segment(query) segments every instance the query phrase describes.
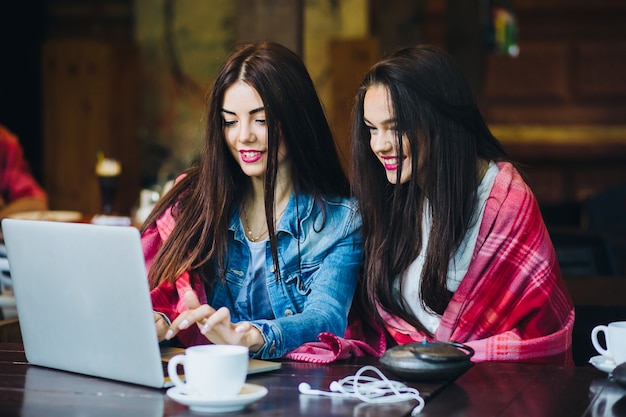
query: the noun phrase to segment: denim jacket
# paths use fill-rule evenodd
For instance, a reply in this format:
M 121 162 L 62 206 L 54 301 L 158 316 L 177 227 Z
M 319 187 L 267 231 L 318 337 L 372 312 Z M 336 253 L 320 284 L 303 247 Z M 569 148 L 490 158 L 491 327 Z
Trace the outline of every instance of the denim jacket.
M 306 342 L 316 341 L 319 333 L 327 331 L 342 337 L 347 324 L 347 318 L 362 262 L 363 249 L 360 231 L 361 219 L 354 202 L 348 198 L 324 199 L 326 218 L 323 211 L 309 195 L 298 195 L 297 202 L 294 193 L 276 229 L 280 274 L 280 280 L 276 280 L 269 239 L 266 243 L 266 283 L 271 305 L 275 318 L 271 320 L 254 320 L 250 322 L 262 333 L 265 343 L 252 357 L 268 359 L 278 358 Z M 250 252 L 239 218 L 239 211 L 235 210 L 230 221 L 225 283 L 220 282 L 215 284 L 208 297 L 203 288 L 194 285 L 201 302 L 206 302 L 214 308 L 225 306 L 232 310 L 232 300 L 244 283 L 250 257 Z M 188 273 L 179 278 L 174 286 L 164 283 L 152 291 L 153 308 L 173 319 L 186 308 L 181 301 L 183 293 L 190 288 Z M 194 325 L 179 334 L 179 338 L 185 345 L 207 343 Z M 144 251 L 150 250 L 149 229 L 144 235 Z M 172 224 L 160 224 L 157 220 L 157 228 L 172 230 Z

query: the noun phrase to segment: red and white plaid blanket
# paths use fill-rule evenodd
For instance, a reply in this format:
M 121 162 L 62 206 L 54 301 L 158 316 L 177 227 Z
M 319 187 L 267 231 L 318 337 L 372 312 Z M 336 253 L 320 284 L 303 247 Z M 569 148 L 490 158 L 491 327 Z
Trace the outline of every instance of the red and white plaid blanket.
M 468 271 L 444 313 L 433 339 L 440 341 L 457 341 L 471 346 L 475 351 L 472 361 L 523 361 L 572 365 L 571 344 L 574 319 L 574 307 L 561 275 L 554 249 L 532 192 L 512 165 L 500 162 L 498 174 L 487 202 L 472 261 Z M 385 333 L 362 317 L 353 317 L 344 338 L 329 334 L 321 334 L 319 342 L 305 344 L 287 355 L 289 359 L 325 363 L 355 355 L 382 355 L 386 348 Z M 399 318 L 382 312 L 387 333 L 399 344 L 423 340 L 426 336 Z

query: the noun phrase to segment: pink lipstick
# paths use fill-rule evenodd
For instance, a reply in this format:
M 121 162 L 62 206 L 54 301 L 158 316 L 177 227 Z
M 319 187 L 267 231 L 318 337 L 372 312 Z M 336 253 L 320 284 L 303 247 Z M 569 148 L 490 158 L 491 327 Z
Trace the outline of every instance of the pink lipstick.
M 262 158 L 263 154 L 263 152 L 252 150 L 241 150 L 239 151 L 241 159 L 245 163 L 252 163 L 256 162 Z

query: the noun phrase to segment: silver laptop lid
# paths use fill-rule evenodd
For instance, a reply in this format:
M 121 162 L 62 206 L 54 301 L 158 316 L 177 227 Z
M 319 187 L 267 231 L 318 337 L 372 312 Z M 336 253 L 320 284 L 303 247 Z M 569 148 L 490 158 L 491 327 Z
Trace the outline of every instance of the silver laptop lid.
M 104 226 L 31 220 L 4 219 L 2 225 L 26 357 L 32 364 L 155 387 L 163 386 L 164 380 L 139 231 L 132 227 Z

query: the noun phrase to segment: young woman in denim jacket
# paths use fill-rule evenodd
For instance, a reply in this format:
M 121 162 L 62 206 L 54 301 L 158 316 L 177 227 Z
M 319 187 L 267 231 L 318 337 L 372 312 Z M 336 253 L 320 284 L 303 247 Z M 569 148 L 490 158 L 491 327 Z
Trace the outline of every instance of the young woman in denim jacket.
M 247 44 L 236 50 L 221 67 L 209 98 L 205 146 L 200 163 L 180 176 L 174 186 L 159 202 L 142 227 L 142 238 L 151 285 L 159 341 L 175 338 L 184 346 L 207 343 L 246 345 L 254 358 L 278 358 L 325 332 L 343 336 L 362 258 L 361 221 L 354 202 L 349 198 L 349 184 L 340 164 L 331 132 L 310 76 L 300 58 L 290 50 L 276 43 Z

